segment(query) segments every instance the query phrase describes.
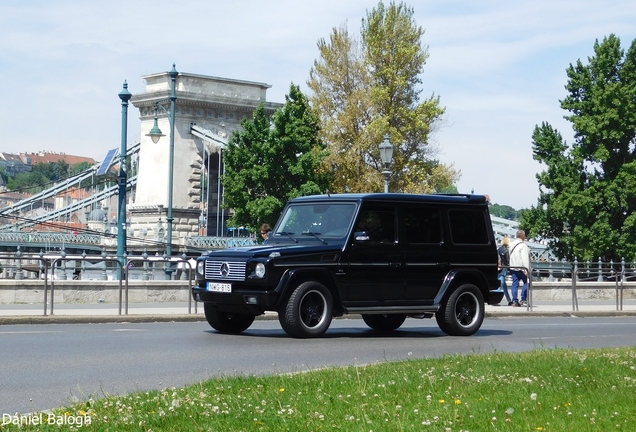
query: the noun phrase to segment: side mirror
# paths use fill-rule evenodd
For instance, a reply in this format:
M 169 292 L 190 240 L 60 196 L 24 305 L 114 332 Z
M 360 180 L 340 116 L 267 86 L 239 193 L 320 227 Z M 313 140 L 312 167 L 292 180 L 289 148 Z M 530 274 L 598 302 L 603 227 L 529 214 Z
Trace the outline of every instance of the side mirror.
M 369 235 L 367 231 L 360 231 L 354 233 L 354 240 L 357 242 L 361 242 L 361 243 L 370 241 L 370 239 Z

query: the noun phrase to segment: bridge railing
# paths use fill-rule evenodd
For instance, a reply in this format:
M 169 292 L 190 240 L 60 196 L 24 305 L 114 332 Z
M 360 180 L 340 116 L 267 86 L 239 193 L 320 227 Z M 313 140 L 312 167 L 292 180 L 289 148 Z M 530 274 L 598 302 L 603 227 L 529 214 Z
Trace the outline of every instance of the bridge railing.
M 116 246 L 116 235 L 112 233 L 97 234 L 93 233 L 41 232 L 0 231 L 0 243 L 11 244 L 16 248 L 20 245 L 26 245 L 32 243 L 46 246 L 47 250 L 52 249 L 62 249 L 67 245 L 108 246 Z M 212 250 L 255 245 L 256 241 L 249 237 L 221 237 L 194 236 L 184 238 L 182 245 L 174 244 L 173 247 L 183 246 L 190 249 L 201 250 Z M 143 246 L 147 244 L 146 238 L 137 237 L 127 237 L 128 246 Z M 152 241 L 152 246 L 165 248 L 165 244 Z
M 36 279 L 44 284 L 43 315 L 47 314 L 48 295 L 50 291 L 50 314 L 54 312 L 55 280 L 76 279 L 119 280 L 119 314 L 128 313 L 128 286 L 130 277 L 148 281 L 159 274 L 172 280 L 174 273 L 181 280 L 188 280 L 189 286 L 192 286 L 193 276 L 194 260 L 184 254 L 180 257 L 152 256 L 145 254 L 138 256 L 127 256 L 123 269 L 118 258 L 106 255 L 104 250 L 101 255 L 55 253 L 26 254 L 19 252 L 0 254 L 0 276 L 5 279 Z M 532 262 L 532 279 L 537 280 L 545 279 L 549 281 L 564 280 L 571 280 L 572 306 L 573 311 L 579 311 L 579 289 L 599 289 L 599 282 L 613 282 L 616 302 L 616 310 L 623 310 L 624 283 L 636 280 L 636 262 L 627 262 L 623 259 L 619 262 L 587 261 L 575 262 L 555 261 L 548 262 L 544 261 Z M 188 295 L 188 313 L 191 313 L 192 298 Z M 532 287 L 530 283 L 528 298 L 532 303 Z M 123 272 L 124 277 L 114 274 Z
M 616 310 L 623 310 L 624 292 L 626 282 L 636 281 L 636 262 L 627 262 L 623 259 L 619 262 L 612 261 L 606 262 L 600 259 L 596 261 L 581 261 L 575 260 L 571 262 L 565 261 L 540 261 L 532 263 L 532 271 L 533 279 L 537 280 L 546 279 L 550 282 L 558 280 L 571 280 L 572 310 L 579 311 L 579 289 L 599 289 L 599 283 L 614 282 Z
M 180 257 L 162 257 L 145 255 L 126 257 L 124 266 L 117 257 L 93 255 L 49 254 L 17 254 L 0 254 L 0 263 L 15 261 L 10 266 L 15 268 L 14 280 L 23 280 L 22 271 L 37 272 L 42 276 L 35 279 L 44 285 L 43 294 L 43 315 L 54 315 L 55 299 L 55 281 L 68 280 L 68 269 L 74 270 L 74 276 L 79 274 L 77 268 L 85 268 L 86 263 L 102 263 L 100 280 L 108 280 L 106 263 L 111 263 L 113 268 L 118 272 L 120 277 L 114 278 L 118 283 L 118 315 L 128 315 L 129 309 L 129 276 L 136 263 L 141 265 L 148 273 L 151 267 L 156 269 L 156 264 L 162 264 L 162 270 L 171 279 L 171 274 L 176 270 L 171 267 L 176 266 L 177 272 L 181 274 L 181 281 L 187 281 L 188 289 L 193 285 L 194 269 L 193 259 L 188 257 L 184 254 Z M 192 313 L 192 297 L 188 294 L 188 314 Z M 197 304 L 195 303 L 194 313 L 197 313 Z M 70 261 L 74 265 L 67 265 Z M 73 276 L 75 280 L 80 279 Z

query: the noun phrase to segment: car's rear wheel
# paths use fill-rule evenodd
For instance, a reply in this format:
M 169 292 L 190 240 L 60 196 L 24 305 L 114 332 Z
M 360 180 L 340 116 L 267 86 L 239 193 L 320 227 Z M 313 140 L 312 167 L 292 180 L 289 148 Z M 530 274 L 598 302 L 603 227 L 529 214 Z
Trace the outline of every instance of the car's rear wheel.
M 292 293 L 283 310 L 279 312 L 279 320 L 283 328 L 290 336 L 302 338 L 313 337 L 319 336 L 326 332 L 331 323 L 333 303 L 332 296 L 328 289 L 319 282 L 312 281 L 308 281 L 300 284 Z
M 206 319 L 212 328 L 222 333 L 228 333 L 233 334 L 240 333 L 249 328 L 255 319 L 255 315 L 235 313 L 222 312 L 212 305 L 208 303 L 204 303 L 204 312 Z
M 406 318 L 406 314 L 363 314 L 362 317 L 365 323 L 372 329 L 380 331 L 392 331 L 398 329 L 404 322 Z
M 456 336 L 466 336 L 471 335 L 478 331 L 484 319 L 484 302 L 482 293 L 474 284 L 463 284 L 446 296 L 442 302 L 440 309 L 436 312 L 436 319 L 440 329 L 449 335 Z

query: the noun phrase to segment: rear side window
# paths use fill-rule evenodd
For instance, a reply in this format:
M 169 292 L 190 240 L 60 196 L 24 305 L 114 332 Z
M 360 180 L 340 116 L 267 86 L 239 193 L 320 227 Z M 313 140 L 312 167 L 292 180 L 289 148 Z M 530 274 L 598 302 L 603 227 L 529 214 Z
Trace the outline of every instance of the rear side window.
M 467 244 L 484 245 L 489 244 L 488 232 L 486 228 L 486 223 L 483 210 L 449 210 L 448 214 L 451 232 L 452 241 L 456 244 Z
M 440 213 L 438 209 L 423 207 L 411 207 L 406 209 L 404 213 L 406 241 L 411 244 L 424 244 L 441 243 L 442 239 L 440 219 Z

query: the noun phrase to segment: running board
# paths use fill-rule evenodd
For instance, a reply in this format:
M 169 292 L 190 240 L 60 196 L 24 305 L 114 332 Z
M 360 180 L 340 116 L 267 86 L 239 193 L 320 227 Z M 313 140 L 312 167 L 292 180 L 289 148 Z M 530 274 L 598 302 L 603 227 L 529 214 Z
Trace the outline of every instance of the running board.
M 362 307 L 349 307 L 345 308 L 346 313 L 353 314 L 405 314 L 409 315 L 428 314 L 437 312 L 439 308 L 439 305 L 430 305 L 428 306 L 384 306 Z

